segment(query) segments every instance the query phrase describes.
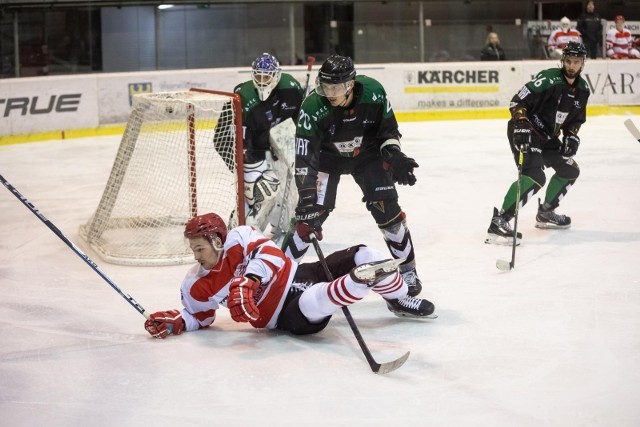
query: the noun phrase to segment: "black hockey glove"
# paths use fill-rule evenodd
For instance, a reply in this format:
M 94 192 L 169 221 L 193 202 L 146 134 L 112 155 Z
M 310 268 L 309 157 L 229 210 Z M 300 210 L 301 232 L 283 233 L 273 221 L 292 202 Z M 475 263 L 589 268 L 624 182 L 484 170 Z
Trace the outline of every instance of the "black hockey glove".
M 577 135 L 573 135 L 569 134 L 570 135 L 565 135 L 560 146 L 559 150 L 562 156 L 566 157 L 570 157 L 574 156 L 577 152 L 580 143 L 580 139 Z
M 512 139 L 513 143 L 516 148 L 520 151 L 524 152 L 528 152 L 531 142 L 531 137 L 533 129 L 531 123 L 526 119 L 513 120 Z
M 323 236 L 322 231 L 322 223 L 324 219 L 325 211 L 324 209 L 317 205 L 311 205 L 307 206 L 299 206 L 295 208 L 296 227 L 296 231 L 299 236 L 304 242 L 309 243 L 310 241 L 310 234 L 314 233 L 318 241 L 322 240 Z
M 387 162 L 391 167 L 392 176 L 394 181 L 401 185 L 409 185 L 411 186 L 415 184 L 417 180 L 413 172 L 414 168 L 419 167 L 418 163 L 412 158 L 407 157 L 400 149 L 397 145 L 390 145 L 382 148 L 381 150 L 381 154 L 385 162 Z

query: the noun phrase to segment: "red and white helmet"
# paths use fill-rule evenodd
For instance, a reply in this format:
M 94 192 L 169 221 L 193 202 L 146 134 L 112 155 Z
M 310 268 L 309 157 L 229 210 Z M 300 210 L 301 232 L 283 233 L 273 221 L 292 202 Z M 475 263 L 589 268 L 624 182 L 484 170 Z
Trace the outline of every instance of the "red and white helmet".
M 225 223 L 220 216 L 214 213 L 209 213 L 207 214 L 199 215 L 194 217 L 187 222 L 185 226 L 184 236 L 188 238 L 206 237 L 211 242 L 217 235 L 221 240 L 223 244 L 226 239 L 228 230 Z

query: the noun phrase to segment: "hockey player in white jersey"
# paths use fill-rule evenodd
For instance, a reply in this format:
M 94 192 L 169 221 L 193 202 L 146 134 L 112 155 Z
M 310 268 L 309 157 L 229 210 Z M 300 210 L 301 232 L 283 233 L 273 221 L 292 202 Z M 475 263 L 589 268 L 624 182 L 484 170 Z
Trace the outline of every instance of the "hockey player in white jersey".
M 270 240 L 251 227 L 241 226 L 228 231 L 223 220 L 215 212 L 192 218 L 186 225 L 184 233 L 198 263 L 189 270 L 181 285 L 182 308 L 153 313 L 145 323 L 145 329 L 156 339 L 209 327 L 214 321 L 219 307 L 228 307 L 233 321 L 250 323 L 255 328 L 279 329 L 298 335 L 316 333 L 325 328 L 333 314 L 341 308 L 359 301 L 372 291 L 383 297 L 392 312 L 400 317 L 424 318 L 433 313 L 434 307 L 429 301 L 409 296 L 407 286 L 397 268 L 399 260 L 384 259 L 378 252 L 363 245 L 350 247 L 327 256 L 326 263 L 336 279 L 327 282 L 321 262 L 297 264 L 289 258 Z

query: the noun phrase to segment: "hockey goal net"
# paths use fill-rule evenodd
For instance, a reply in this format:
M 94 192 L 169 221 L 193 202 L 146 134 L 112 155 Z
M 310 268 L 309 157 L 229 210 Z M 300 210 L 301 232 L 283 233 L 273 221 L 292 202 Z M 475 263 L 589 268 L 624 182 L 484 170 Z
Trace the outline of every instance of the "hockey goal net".
M 88 222 L 80 227 L 80 236 L 107 262 L 129 265 L 169 265 L 193 262 L 193 255 L 183 234 L 185 222 L 196 215 L 211 212 L 219 214 L 230 228 L 244 223 L 244 215 L 241 107 L 239 96 L 229 93 L 193 89 L 188 91 L 140 94 L 134 96 L 131 112 L 107 184 L 95 213 Z

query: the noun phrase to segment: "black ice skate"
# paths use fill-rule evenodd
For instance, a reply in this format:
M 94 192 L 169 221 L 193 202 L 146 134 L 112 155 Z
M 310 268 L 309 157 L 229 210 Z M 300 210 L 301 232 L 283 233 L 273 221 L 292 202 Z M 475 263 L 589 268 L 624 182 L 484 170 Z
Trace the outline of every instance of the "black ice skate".
M 408 287 L 408 292 L 409 296 L 415 297 L 420 293 L 422 289 L 422 285 L 420 280 L 417 275 L 416 268 L 411 269 L 401 273 L 404 281 Z
M 484 242 L 488 244 L 507 245 L 513 245 L 513 231 L 508 221 L 499 213 L 497 208 L 494 207 L 493 216 L 488 231 L 488 235 Z M 518 232 L 517 235 L 516 245 L 519 245 L 522 237 L 522 234 Z
M 386 300 L 388 309 L 397 316 L 400 317 L 423 318 L 431 316 L 435 309 L 434 305 L 429 300 L 417 298 L 408 295 L 403 298 L 392 300 Z
M 353 268 L 350 273 L 350 277 L 356 282 L 366 284 L 372 286 L 381 280 L 393 274 L 397 271 L 398 267 L 406 259 L 388 259 L 386 260 L 373 262 L 360 265 Z
M 538 212 L 536 216 L 536 227 L 543 229 L 565 229 L 570 228 L 571 224 L 571 220 L 569 216 L 556 214 L 553 209 L 546 209 L 539 199 L 539 205 Z

